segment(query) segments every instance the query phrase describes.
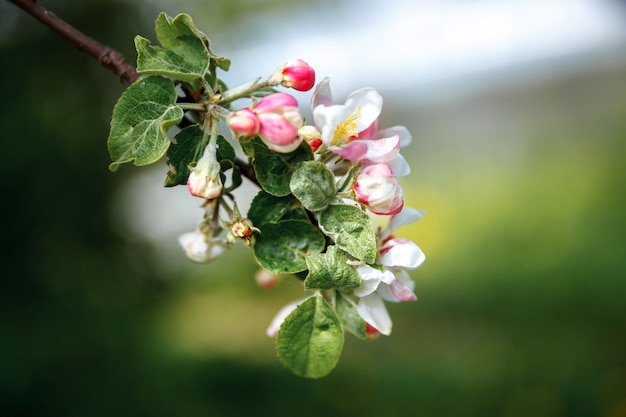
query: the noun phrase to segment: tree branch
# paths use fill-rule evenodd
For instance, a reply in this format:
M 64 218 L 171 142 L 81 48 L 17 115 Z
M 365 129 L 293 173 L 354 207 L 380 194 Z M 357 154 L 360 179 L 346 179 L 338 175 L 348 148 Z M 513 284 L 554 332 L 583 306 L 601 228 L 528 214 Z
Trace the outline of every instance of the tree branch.
M 80 50 L 86 53 L 97 60 L 102 65 L 110 69 L 122 79 L 132 83 L 139 78 L 138 74 L 133 66 L 127 62 L 121 53 L 107 46 L 100 43 L 76 29 L 39 4 L 36 0 L 8 0 L 68 40 Z
M 102 65 L 108 68 L 118 75 L 121 79 L 133 83 L 140 77 L 133 65 L 129 64 L 125 59 L 122 54 L 114 49 L 102 44 L 78 30 L 42 6 L 35 0 L 8 0 L 53 30 L 61 35 L 82 51 L 94 58 Z M 243 175 L 255 184 L 259 185 L 253 169 L 249 164 L 238 158 L 235 162 L 240 169 Z

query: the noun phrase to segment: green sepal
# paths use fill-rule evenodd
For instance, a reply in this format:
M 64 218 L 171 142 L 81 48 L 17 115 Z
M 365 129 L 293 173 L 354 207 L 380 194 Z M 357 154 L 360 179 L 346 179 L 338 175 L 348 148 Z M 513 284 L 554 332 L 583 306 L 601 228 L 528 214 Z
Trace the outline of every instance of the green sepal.
M 173 19 L 162 12 L 157 18 L 155 28 L 157 38 L 162 47 L 152 46 L 149 40 L 140 36 L 135 36 L 135 45 L 138 53 L 137 66 L 137 71 L 142 74 L 159 75 L 178 80 L 190 82 L 204 76 L 209 67 L 209 61 L 211 56 L 208 39 L 196 29 L 190 16 L 186 14 L 179 14 Z
M 323 210 L 329 205 L 330 201 L 334 198 L 336 193 L 335 176 L 323 163 L 312 161 L 306 161 L 299 164 L 292 176 L 289 184 L 291 192 L 302 204 L 307 209 L 314 212 Z
M 224 184 L 223 194 L 228 193 L 236 189 L 241 186 L 242 182 L 242 176 L 240 168 L 232 160 L 226 159 L 220 159 L 220 167 L 221 171 L 220 176 L 223 186 Z M 226 173 L 231 169 L 230 176 L 230 181 L 227 181 Z M 219 149 L 218 151 L 218 159 L 219 157 Z
M 264 190 L 269 193 L 276 196 L 284 196 L 291 193 L 289 184 L 293 173 L 300 162 L 307 161 L 313 159 L 313 155 L 310 146 L 303 141 L 301 145 L 295 150 L 289 153 L 280 153 L 269 150 L 268 148 L 258 136 L 249 140 L 240 142 L 244 153 L 252 159 L 252 163 L 259 183 Z
M 268 223 L 258 226 L 261 232 L 255 234 L 254 255 L 258 263 L 264 268 L 275 274 L 300 272 L 307 269 L 306 258 L 311 255 L 323 251 L 325 244 L 324 236 L 309 221 L 299 220 L 285 220 L 275 223 Z
M 169 167 L 165 183 L 166 187 L 186 184 L 190 172 L 189 167 L 195 166 L 204 149 L 200 149 L 202 143 L 203 133 L 201 128 L 198 124 L 194 124 L 183 129 L 175 136 L 175 143 L 171 144 L 167 152 L 167 163 Z M 218 135 L 216 156 L 222 167 L 222 172 L 233 167 L 236 155 L 233 146 L 223 137 Z
M 375 262 L 377 253 L 376 242 L 370 219 L 366 213 L 358 208 L 350 205 L 330 205 L 327 209 L 321 212 L 319 220 L 319 225 L 322 232 L 332 239 L 339 248 L 344 250 L 355 258 L 370 264 Z
M 322 296 L 318 294 L 307 299 L 297 306 L 286 318 L 280 328 L 276 340 L 276 347 L 279 361 L 287 368 L 297 375 L 309 378 L 320 378 L 325 376 L 333 370 L 340 357 L 344 340 L 344 334 L 338 317 Z
M 334 288 L 341 291 L 349 291 L 361 286 L 361 279 L 355 268 L 347 263 L 348 259 L 345 252 L 333 245 L 327 247 L 326 253 L 318 254 L 313 254 L 306 258 L 307 265 L 309 272 L 304 282 L 305 290 L 311 290 L 316 289 L 325 290 Z
M 337 184 L 337 192 L 345 192 L 353 189 L 357 179 L 358 170 L 362 167 L 360 165 L 356 165 L 348 170 L 348 172 L 343 175 L 339 180 Z
M 343 326 L 343 328 L 358 338 L 364 340 L 369 340 L 366 331 L 366 322 L 362 319 L 357 310 L 356 305 L 352 299 L 346 295 L 338 291 L 335 300 L 335 310 Z
M 110 132 L 107 141 L 108 150 L 113 161 L 109 167 L 111 171 L 115 171 L 120 164 L 132 161 L 138 166 L 148 165 L 157 161 L 164 155 L 170 145 L 170 140 L 167 134 L 168 129 L 182 121 L 184 111 L 176 105 L 176 92 L 174 84 L 171 80 L 157 76 L 151 76 L 136 81 L 125 90 L 113 109 Z

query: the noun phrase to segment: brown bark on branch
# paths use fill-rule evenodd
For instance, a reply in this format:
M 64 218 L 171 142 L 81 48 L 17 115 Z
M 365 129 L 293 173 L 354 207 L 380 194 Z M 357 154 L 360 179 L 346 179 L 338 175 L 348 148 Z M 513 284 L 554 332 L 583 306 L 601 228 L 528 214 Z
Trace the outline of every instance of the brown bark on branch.
M 8 0 L 68 40 L 80 50 L 95 58 L 100 64 L 108 68 L 118 75 L 121 79 L 132 83 L 139 78 L 134 66 L 128 63 L 120 52 L 100 43 L 81 32 L 46 9 L 34 0 Z

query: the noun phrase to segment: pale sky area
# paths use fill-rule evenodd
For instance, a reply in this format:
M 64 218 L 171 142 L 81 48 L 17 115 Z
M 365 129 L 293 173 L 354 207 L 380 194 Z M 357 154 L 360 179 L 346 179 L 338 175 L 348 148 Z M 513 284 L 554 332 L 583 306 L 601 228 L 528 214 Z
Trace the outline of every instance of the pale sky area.
M 234 67 L 229 77 L 245 80 L 260 75 L 259 70 L 271 71 L 285 59 L 298 56 L 312 64 L 320 76 L 330 75 L 336 86 L 347 85 L 346 93 L 359 86 L 371 85 L 381 90 L 394 89 L 450 80 L 491 70 L 511 71 L 523 64 L 544 65 L 557 59 L 604 48 L 626 45 L 626 26 L 624 10 L 619 8 L 617 3 L 594 0 L 480 0 L 470 1 L 448 0 L 388 0 L 383 3 L 373 0 L 346 3 L 333 10 L 302 7 L 301 12 L 284 19 L 274 14 L 275 22 L 259 19 L 251 22 L 255 35 L 245 41 L 245 46 L 227 52 L 234 62 L 261 62 L 261 65 Z

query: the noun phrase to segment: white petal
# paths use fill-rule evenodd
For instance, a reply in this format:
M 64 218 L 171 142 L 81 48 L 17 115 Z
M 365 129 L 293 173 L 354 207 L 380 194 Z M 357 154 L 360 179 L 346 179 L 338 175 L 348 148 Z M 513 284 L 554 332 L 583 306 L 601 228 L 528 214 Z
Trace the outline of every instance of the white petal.
M 393 127 L 382 129 L 377 132 L 373 139 L 375 139 L 392 136 L 394 135 L 398 135 L 400 139 L 400 146 L 404 147 L 410 144 L 412 140 L 412 136 L 408 130 L 405 126 L 393 126 Z
M 363 158 L 377 163 L 383 163 L 391 161 L 398 155 L 399 149 L 399 136 L 393 136 L 376 140 L 368 140 L 358 141 L 367 144 L 367 151 Z
M 408 293 L 410 293 L 406 299 L 399 299 L 393 291 L 390 285 L 383 284 L 379 286 L 377 292 L 383 299 L 383 300 L 397 303 L 403 301 L 414 301 L 418 299 L 413 292 L 415 285 L 408 274 L 405 270 L 398 270 L 394 272 L 396 278 L 394 281 L 397 286 L 403 286 Z
M 402 155 L 398 154 L 392 159 L 387 163 L 391 167 L 393 174 L 397 177 L 409 175 L 411 171 L 410 167 L 408 163 Z
M 325 77 L 317 86 L 312 96 L 311 103 L 311 108 L 314 109 L 320 105 L 331 106 L 333 103 L 332 95 L 330 87 L 330 77 Z
M 356 269 L 361 279 L 361 286 L 360 286 L 354 290 L 354 294 L 358 297 L 364 297 L 374 292 L 377 288 L 383 277 L 383 272 L 367 265 L 359 265 Z
M 343 105 L 328 105 L 321 104 L 313 109 L 313 116 L 315 125 L 318 127 L 322 136 L 322 141 L 327 145 L 329 144 L 338 125 L 342 124 L 351 114 L 354 111 Z
M 383 239 L 389 236 L 397 230 L 402 226 L 414 223 L 421 219 L 425 213 L 424 211 L 417 210 L 413 208 L 405 207 L 402 211 L 392 217 L 383 235 Z
M 290 303 L 285 306 L 275 315 L 270 324 L 266 330 L 267 337 L 274 337 L 278 332 L 281 326 L 285 319 L 304 299 L 301 299 Z
M 356 121 L 356 130 L 359 132 L 369 127 L 379 116 L 382 110 L 383 100 L 381 95 L 374 88 L 362 88 L 351 93 L 348 97 L 345 103 L 346 108 L 350 109 L 349 115 L 358 109 L 360 116 Z
M 357 306 L 357 310 L 360 316 L 369 324 L 375 328 L 383 335 L 390 335 L 392 328 L 392 322 L 382 299 L 378 294 L 374 293 L 366 297 L 361 298 Z
M 409 240 L 396 238 L 388 241 L 387 242 L 380 251 L 382 255 L 380 259 L 380 263 L 386 266 L 395 266 L 408 268 L 412 269 L 416 268 L 424 262 L 425 256 L 419 247 L 413 242 Z

